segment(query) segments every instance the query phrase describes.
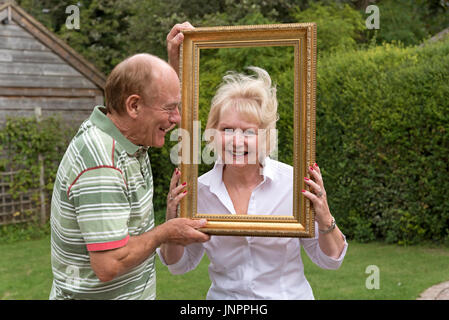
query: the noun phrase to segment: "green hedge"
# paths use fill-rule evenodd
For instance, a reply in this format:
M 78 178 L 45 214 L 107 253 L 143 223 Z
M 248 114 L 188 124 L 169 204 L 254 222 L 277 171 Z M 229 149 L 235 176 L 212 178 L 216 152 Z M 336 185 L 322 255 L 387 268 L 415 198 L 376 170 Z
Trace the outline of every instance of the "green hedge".
M 169 190 L 170 180 L 176 166 L 170 162 L 170 149 L 177 143 L 168 141 L 170 133 L 166 135 L 165 147 L 161 148 L 150 148 L 149 152 L 150 160 L 153 176 L 154 193 L 153 198 L 153 202 L 156 224 L 159 224 L 165 221 L 166 204 L 167 194 Z
M 449 41 L 430 46 L 402 48 L 398 46 L 386 45 L 362 51 L 335 54 L 319 62 L 317 81 L 317 161 L 324 169 L 324 177 L 331 209 L 344 232 L 351 238 L 364 241 L 379 239 L 404 244 L 427 240 L 449 243 L 449 60 Z

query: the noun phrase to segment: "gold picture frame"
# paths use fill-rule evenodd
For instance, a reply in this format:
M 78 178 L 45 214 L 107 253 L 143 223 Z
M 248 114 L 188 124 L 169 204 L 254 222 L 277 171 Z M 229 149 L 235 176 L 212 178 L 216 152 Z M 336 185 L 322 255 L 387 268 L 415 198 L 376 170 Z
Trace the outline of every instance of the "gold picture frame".
M 203 27 L 183 32 L 184 38 L 180 53 L 180 77 L 182 86 L 181 129 L 180 142 L 181 150 L 180 157 L 181 181 L 187 182 L 189 192 L 182 200 L 180 206 L 180 217 L 195 219 L 207 219 L 207 224 L 201 231 L 214 235 L 285 237 L 315 237 L 314 213 L 310 202 L 300 191 L 307 188 L 303 180 L 307 175 L 307 168 L 315 162 L 315 139 L 316 133 L 315 122 L 316 60 L 316 23 L 290 24 L 213 27 Z M 198 120 L 199 110 L 199 79 L 200 51 L 206 49 L 225 48 L 271 47 L 293 46 L 294 50 L 294 99 L 293 176 L 293 216 L 257 215 L 206 214 L 197 212 L 198 149 L 200 142 L 194 121 Z

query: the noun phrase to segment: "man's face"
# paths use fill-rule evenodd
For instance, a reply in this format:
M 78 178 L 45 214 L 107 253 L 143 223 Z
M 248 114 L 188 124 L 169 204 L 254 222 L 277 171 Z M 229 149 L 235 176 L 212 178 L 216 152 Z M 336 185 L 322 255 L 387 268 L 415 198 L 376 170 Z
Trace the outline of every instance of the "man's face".
M 153 87 L 156 92 L 149 92 L 148 96 L 154 97 L 147 102 L 142 99 L 142 106 L 141 110 L 143 110 L 142 114 L 138 117 L 135 130 L 138 132 L 140 144 L 152 147 L 162 147 L 165 142 L 165 134 L 172 129 L 181 119 L 179 112 L 180 98 L 180 90 L 179 81 L 175 72 L 168 74 L 160 79 Z

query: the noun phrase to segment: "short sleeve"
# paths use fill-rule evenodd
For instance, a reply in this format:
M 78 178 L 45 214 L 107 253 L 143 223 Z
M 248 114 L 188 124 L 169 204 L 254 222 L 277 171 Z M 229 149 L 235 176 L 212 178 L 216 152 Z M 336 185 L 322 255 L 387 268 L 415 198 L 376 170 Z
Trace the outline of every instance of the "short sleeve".
M 126 245 L 129 238 L 128 229 L 128 222 L 131 210 L 127 194 L 127 187 L 120 169 L 109 167 L 102 167 L 89 169 L 81 173 L 71 185 L 68 191 L 69 199 L 73 202 L 75 209 L 77 221 L 83 238 L 84 238 L 88 251 L 98 251 L 115 249 Z

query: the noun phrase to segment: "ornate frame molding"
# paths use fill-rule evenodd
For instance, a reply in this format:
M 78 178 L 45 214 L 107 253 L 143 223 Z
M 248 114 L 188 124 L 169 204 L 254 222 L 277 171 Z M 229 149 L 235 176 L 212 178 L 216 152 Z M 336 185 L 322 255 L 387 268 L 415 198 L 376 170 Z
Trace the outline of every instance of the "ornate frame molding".
M 182 199 L 180 209 L 180 217 L 199 219 L 204 218 L 208 220 L 206 227 L 200 230 L 210 234 L 221 235 L 297 237 L 314 237 L 314 212 L 308 199 L 303 196 L 300 190 L 307 189 L 303 179 L 307 174 L 307 168 L 315 162 L 315 145 L 316 127 L 315 123 L 316 103 L 315 99 L 316 91 L 316 23 L 300 23 L 298 24 L 289 24 L 233 26 L 198 28 L 184 32 L 184 40 L 181 48 L 180 75 L 182 86 L 182 117 L 181 124 L 182 132 L 188 133 L 190 137 L 181 137 L 181 150 L 189 150 L 193 152 L 181 152 L 181 180 L 186 181 L 190 187 L 187 196 Z M 198 120 L 199 78 L 200 51 L 205 49 L 251 47 L 259 46 L 294 46 L 294 68 L 295 72 L 294 81 L 294 152 L 293 156 L 294 170 L 294 191 L 293 216 L 255 215 L 197 214 L 197 190 L 198 166 L 193 159 L 197 154 L 199 142 L 193 121 Z

